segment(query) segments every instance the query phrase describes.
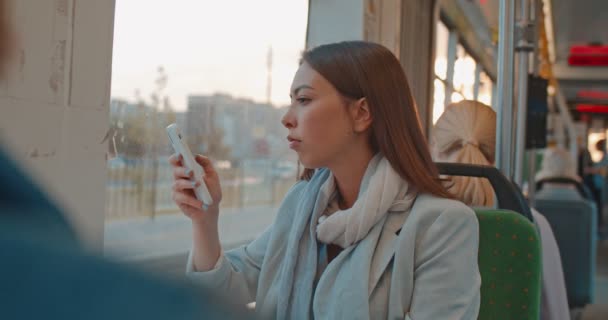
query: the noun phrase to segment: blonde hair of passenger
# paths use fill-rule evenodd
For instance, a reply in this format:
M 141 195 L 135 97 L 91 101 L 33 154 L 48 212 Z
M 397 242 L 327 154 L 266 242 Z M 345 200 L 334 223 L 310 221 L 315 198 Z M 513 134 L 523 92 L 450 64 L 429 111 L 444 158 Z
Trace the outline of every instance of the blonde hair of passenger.
M 480 165 L 493 165 L 495 154 L 496 124 L 496 113 L 488 106 L 477 101 L 465 100 L 448 105 L 443 113 L 434 126 L 432 136 L 433 153 L 437 162 L 450 162 Z M 492 206 L 494 202 L 494 194 L 492 186 L 487 179 L 459 176 L 452 177 L 447 186 L 449 191 L 460 200 L 470 206 Z

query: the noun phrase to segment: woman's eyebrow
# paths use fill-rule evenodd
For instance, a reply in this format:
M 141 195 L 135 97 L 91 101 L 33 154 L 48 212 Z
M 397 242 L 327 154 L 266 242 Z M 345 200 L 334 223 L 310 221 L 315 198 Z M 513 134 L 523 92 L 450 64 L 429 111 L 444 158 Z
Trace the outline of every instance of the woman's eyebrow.
M 298 93 L 301 89 L 313 89 L 314 91 L 314 88 L 308 85 L 302 85 L 298 87 L 293 90 L 293 95 L 297 95 Z M 291 97 L 291 94 L 290 95 Z

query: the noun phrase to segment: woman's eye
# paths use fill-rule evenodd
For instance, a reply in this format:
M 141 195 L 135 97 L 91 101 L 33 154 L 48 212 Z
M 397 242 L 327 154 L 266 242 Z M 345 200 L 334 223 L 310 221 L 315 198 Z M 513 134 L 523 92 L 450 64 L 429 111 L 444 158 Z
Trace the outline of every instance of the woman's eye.
M 303 97 L 300 97 L 296 99 L 297 102 L 301 104 L 305 104 L 309 102 L 311 99 Z

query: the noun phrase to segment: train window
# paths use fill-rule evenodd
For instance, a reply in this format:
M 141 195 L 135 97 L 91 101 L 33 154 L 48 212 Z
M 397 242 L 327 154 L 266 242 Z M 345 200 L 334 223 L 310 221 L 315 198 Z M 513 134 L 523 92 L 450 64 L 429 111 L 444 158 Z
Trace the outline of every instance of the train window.
M 454 93 L 453 91 L 450 98 L 452 103 L 460 102 L 461 101 L 466 99 L 463 95 L 462 93 L 455 91 Z
M 107 254 L 125 260 L 136 260 L 151 257 L 165 257 L 187 252 L 191 244 L 190 220 L 181 213 L 171 199 L 172 171 L 167 160 L 172 151 L 166 138 L 165 126 L 176 121 L 193 152 L 205 154 L 213 160 L 220 175 L 223 191 L 220 218 L 220 236 L 223 246 L 228 248 L 251 240 L 270 224 L 281 199 L 296 179 L 297 159 L 285 143 L 286 131 L 279 122 L 289 102 L 289 88 L 305 44 L 308 1 L 259 0 L 255 1 L 175 0 L 171 1 L 119 0 L 116 4 L 112 75 L 110 127 L 107 168 L 106 215 L 104 247 Z
M 474 59 L 467 53 L 463 47 L 459 44 L 457 47 L 457 58 L 454 64 L 454 72 L 453 85 L 455 93 L 459 93 L 459 95 L 452 95 L 452 102 L 456 102 L 463 99 L 474 99 L 474 91 L 476 63 Z
M 456 45 L 454 58 L 449 56 L 450 49 L 450 36 L 458 31 L 448 29 L 442 21 L 438 21 L 436 31 L 436 51 L 435 53 L 433 93 L 433 123 L 436 122 L 443 112 L 446 104 L 461 101 L 466 99 L 473 100 L 478 100 L 487 104 L 491 105 L 493 85 L 491 80 L 487 74 L 483 72 L 477 62 L 466 50 L 463 45 L 454 43 Z
M 443 112 L 444 108 L 444 104 L 446 91 L 445 85 L 443 81 L 435 77 L 434 83 L 433 104 L 433 123 L 435 123 Z
M 480 75 L 479 88 L 478 95 L 476 99 L 481 102 L 489 106 L 493 105 L 492 104 L 492 96 L 493 84 L 489 76 L 483 71 L 481 71 Z
M 436 46 L 436 54 L 434 66 L 435 76 L 441 79 L 446 80 L 447 76 L 448 52 L 448 45 L 449 31 L 443 22 L 439 21 L 437 25 Z
M 448 56 L 448 44 L 450 31 L 442 21 L 437 22 L 437 32 L 435 42 L 436 42 L 435 49 L 434 76 L 433 112 L 433 122 L 434 124 L 442 113 L 443 113 L 446 90 L 447 70 L 449 61 Z

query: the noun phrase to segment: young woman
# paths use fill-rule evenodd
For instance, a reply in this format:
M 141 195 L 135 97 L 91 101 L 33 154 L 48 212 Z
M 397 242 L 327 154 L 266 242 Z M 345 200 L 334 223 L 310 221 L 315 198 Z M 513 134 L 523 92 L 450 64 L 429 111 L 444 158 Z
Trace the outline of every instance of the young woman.
M 232 251 L 222 252 L 218 235 L 219 204 L 222 197 L 218 175 L 208 158 L 196 156 L 206 173 L 205 180 L 215 204 L 205 210 L 192 191 L 193 185 L 178 156 L 171 157 L 175 178 L 173 197 L 183 212 L 193 221 L 193 247 L 188 264 L 188 274 L 192 279 L 244 303 L 255 301 L 257 312 L 264 317 L 280 319 L 476 319 L 479 308 L 480 277 L 477 264 L 478 226 L 474 213 L 463 204 L 452 199 L 442 186 L 420 127 L 416 109 L 406 78 L 398 61 L 390 51 L 380 45 L 366 42 L 344 42 L 321 46 L 305 52 L 291 87 L 292 103 L 281 122 L 289 131 L 287 141 L 306 169 L 301 179 L 287 194 L 272 225 L 257 239 L 248 245 Z

